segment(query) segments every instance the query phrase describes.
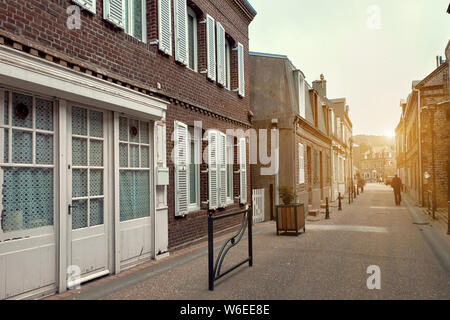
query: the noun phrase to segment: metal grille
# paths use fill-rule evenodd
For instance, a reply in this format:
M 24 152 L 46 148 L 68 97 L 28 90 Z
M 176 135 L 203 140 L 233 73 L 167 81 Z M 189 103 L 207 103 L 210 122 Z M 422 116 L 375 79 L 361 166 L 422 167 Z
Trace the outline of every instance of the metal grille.
M 120 220 L 123 222 L 150 216 L 150 149 L 149 124 L 141 121 L 121 117 L 119 121 L 119 135 L 120 139 L 119 148 L 120 175 L 119 179 L 120 195 Z
M 101 225 L 104 223 L 104 121 L 104 113 L 79 107 L 72 107 L 72 163 L 73 167 L 72 172 L 72 229 L 75 230 Z
M 0 124 L 0 140 L 4 139 L 1 145 L 3 153 L 0 175 L 2 183 L 1 218 L 1 228 L 5 233 L 38 228 L 53 225 L 54 215 L 54 143 L 53 102 L 48 100 L 20 93 L 4 91 L 4 103 L 0 106 L 3 110 L 3 120 Z

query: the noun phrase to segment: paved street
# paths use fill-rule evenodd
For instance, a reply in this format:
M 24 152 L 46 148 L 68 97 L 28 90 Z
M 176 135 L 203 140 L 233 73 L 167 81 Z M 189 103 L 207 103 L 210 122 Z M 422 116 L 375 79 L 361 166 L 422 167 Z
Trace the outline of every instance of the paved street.
M 296 237 L 276 236 L 274 222 L 260 224 L 255 227 L 254 248 L 254 268 L 244 267 L 219 281 L 214 292 L 207 291 L 207 259 L 205 246 L 180 255 L 176 254 L 147 269 L 143 269 L 103 283 L 82 288 L 81 292 L 68 297 L 68 299 L 273 299 L 293 300 L 300 299 L 450 299 L 449 270 L 445 267 L 450 251 L 444 237 L 437 237 L 438 244 L 429 245 L 424 234 L 426 226 L 421 225 L 405 206 L 395 208 L 392 190 L 384 185 L 374 184 L 366 186 L 365 192 L 350 205 L 344 200 L 344 212 L 339 212 L 333 207 L 330 219 L 307 223 L 307 233 Z M 379 266 L 381 271 L 381 290 L 368 290 L 366 283 L 369 276 L 366 271 L 370 265 Z M 244 258 L 248 249 L 244 240 L 227 258 L 227 266 Z

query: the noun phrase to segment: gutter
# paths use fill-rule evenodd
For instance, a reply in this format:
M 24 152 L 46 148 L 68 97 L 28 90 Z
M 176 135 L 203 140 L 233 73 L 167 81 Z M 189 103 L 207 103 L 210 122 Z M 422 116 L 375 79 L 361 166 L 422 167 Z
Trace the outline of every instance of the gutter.
M 419 153 L 419 178 L 420 183 L 419 184 L 420 188 L 419 199 L 420 205 L 422 208 L 423 204 L 423 173 L 422 158 L 422 154 L 421 123 L 421 114 L 422 110 L 421 103 L 421 92 L 419 89 L 413 88 L 413 91 L 417 92 L 418 96 L 418 125 Z

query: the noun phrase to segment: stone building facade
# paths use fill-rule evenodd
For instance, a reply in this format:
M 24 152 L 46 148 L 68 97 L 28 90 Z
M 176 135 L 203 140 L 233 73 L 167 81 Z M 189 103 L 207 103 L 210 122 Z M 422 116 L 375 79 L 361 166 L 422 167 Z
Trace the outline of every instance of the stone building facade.
M 320 81 L 315 81 L 312 86 L 308 84 L 302 71 L 296 68 L 287 56 L 261 53 L 250 53 L 251 73 L 251 104 L 254 117 L 254 128 L 258 130 L 269 130 L 276 129 L 279 133 L 279 141 L 276 148 L 272 148 L 278 155 L 278 171 L 268 175 L 261 174 L 261 168 L 266 167 L 260 162 L 252 166 L 252 187 L 256 189 L 261 188 L 266 188 L 266 199 L 275 199 L 272 203 L 266 200 L 266 219 L 270 218 L 270 212 L 274 212 L 273 205 L 281 204 L 278 192 L 279 187 L 287 186 L 293 189 L 297 196 L 297 201 L 303 203 L 310 210 L 319 210 L 321 205 L 328 197 L 331 201 L 333 171 L 332 162 L 332 112 L 333 103 L 326 98 L 326 81 L 322 76 Z M 273 190 L 273 195 L 269 194 L 269 190 Z M 344 166 L 342 161 L 342 171 Z

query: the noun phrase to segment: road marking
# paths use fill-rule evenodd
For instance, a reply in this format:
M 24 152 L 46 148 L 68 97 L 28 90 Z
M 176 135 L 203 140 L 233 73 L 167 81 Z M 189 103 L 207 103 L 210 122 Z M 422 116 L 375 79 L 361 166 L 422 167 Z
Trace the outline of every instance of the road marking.
M 325 231 L 341 231 L 362 232 L 385 233 L 388 233 L 387 229 L 382 227 L 361 226 L 351 225 L 317 225 L 313 224 L 311 225 L 307 225 L 306 229 L 308 230 Z
M 406 210 L 406 208 L 404 207 L 387 207 L 375 206 L 371 206 L 370 209 L 386 209 L 393 210 L 391 209 L 398 210 Z

